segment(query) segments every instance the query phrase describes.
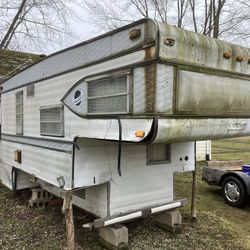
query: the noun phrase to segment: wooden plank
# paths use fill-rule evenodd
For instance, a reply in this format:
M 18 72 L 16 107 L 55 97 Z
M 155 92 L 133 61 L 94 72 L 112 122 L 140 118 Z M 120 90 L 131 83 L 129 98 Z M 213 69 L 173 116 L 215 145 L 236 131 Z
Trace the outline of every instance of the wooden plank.
M 228 170 L 241 170 L 243 165 L 245 164 L 243 160 L 232 160 L 228 161 L 207 161 L 207 166 L 211 168 L 214 168 Z

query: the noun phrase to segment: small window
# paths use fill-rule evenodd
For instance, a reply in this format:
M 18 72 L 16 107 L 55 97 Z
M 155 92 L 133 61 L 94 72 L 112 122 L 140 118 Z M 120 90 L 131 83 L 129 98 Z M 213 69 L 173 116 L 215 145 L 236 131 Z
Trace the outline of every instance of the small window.
M 44 106 L 40 108 L 40 134 L 42 135 L 55 136 L 64 136 L 64 122 L 63 105 L 52 105 L 50 106 Z
M 165 163 L 166 162 L 170 162 L 171 158 L 171 149 L 170 144 L 151 144 L 147 145 L 147 161 L 148 165 Z
M 114 114 L 129 113 L 129 75 L 123 75 L 121 76 L 111 77 L 88 82 L 87 98 L 88 102 L 87 104 L 88 108 L 88 114 Z
M 23 133 L 23 92 L 21 91 L 16 93 L 16 134 L 18 134 L 22 135 Z
M 27 87 L 27 97 L 34 97 L 35 93 L 35 85 L 33 84 L 29 85 Z

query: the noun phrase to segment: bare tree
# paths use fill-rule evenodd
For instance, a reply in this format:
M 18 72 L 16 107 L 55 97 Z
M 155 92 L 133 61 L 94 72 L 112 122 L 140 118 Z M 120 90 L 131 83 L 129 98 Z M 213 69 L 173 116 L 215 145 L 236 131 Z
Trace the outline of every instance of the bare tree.
M 185 16 L 187 9 L 189 1 L 187 0 L 177 0 L 177 26 L 181 28 L 183 26 L 182 23 L 183 25 L 183 20 Z
M 92 17 L 92 22 L 99 28 L 107 30 L 113 29 L 143 17 L 149 17 L 162 22 L 166 22 L 179 27 L 189 29 L 195 32 L 210 36 L 217 38 L 219 37 L 234 42 L 237 36 L 237 43 L 249 44 L 250 32 L 249 28 L 250 22 L 250 5 L 248 1 L 240 0 L 125 0 L 121 1 L 117 0 L 85 0 L 84 5 Z
M 72 4 L 78 4 L 78 0 L 65 1 L 57 0 L 0 0 L 0 48 L 7 49 L 7 48 L 18 49 L 25 49 L 25 45 L 30 50 L 44 50 L 48 44 L 51 45 L 60 44 L 68 38 L 72 38 L 73 34 L 69 24 L 68 19 L 77 18 L 72 8 Z
M 194 0 L 189 0 L 189 2 L 192 14 L 193 26 L 195 32 L 197 33 L 198 31 L 197 25 L 196 12 L 196 1 Z
M 171 7 L 171 3 L 173 3 L 173 1 L 165 0 L 153 0 L 153 4 L 155 8 L 155 10 L 154 19 L 158 19 L 163 22 L 166 23 L 168 22 L 169 13 L 168 12 Z

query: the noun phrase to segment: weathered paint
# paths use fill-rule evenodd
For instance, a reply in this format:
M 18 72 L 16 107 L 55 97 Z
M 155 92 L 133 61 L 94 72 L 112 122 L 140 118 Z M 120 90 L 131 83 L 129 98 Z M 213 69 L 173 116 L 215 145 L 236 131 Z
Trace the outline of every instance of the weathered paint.
M 244 119 L 212 118 L 206 118 L 208 119 L 200 118 L 195 119 L 193 118 L 184 119 L 178 118 L 170 118 L 168 119 L 158 119 L 158 125 L 157 134 L 155 138 L 154 143 L 169 143 L 176 142 L 193 141 L 215 139 L 228 138 L 244 136 L 250 135 L 250 119 Z
M 248 63 L 250 53 L 250 49 L 238 45 L 232 44 L 196 33 L 182 29 L 162 23 L 158 23 L 159 29 L 160 38 L 159 43 L 159 57 L 164 60 L 171 62 L 171 61 L 176 63 L 193 65 L 197 67 L 201 67 L 199 66 L 210 68 L 217 70 L 223 70 L 236 73 L 246 74 L 250 75 L 250 67 Z M 175 40 L 174 46 L 167 46 L 164 42 L 165 38 L 170 38 Z M 224 58 L 224 52 L 229 52 L 232 56 L 229 58 Z
M 145 68 L 145 83 L 146 109 L 146 113 L 153 113 L 155 109 L 155 91 L 156 85 L 155 87 L 156 79 L 156 64 L 154 63 L 155 64 L 146 65 Z
M 217 115 L 225 116 L 229 115 L 234 116 L 250 116 L 250 80 L 236 79 L 231 77 L 227 77 L 202 73 L 198 73 L 190 71 L 180 70 L 179 73 L 179 80 L 177 84 L 177 113 L 183 113 L 191 115 L 198 115 L 202 116 Z

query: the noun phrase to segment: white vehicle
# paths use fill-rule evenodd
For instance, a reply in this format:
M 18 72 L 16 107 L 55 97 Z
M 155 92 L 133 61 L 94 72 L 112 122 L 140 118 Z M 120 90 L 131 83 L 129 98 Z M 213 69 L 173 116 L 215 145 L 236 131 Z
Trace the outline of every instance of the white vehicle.
M 104 220 L 94 223 L 95 227 L 112 224 L 121 221 L 141 217 L 145 210 L 149 214 L 181 206 L 184 200 L 175 201 L 173 193 L 173 173 L 195 170 L 195 141 L 250 135 L 250 50 L 245 48 L 147 19 L 144 19 L 48 56 L 2 83 L 1 104 L 2 116 L 0 177 L 3 183 L 11 189 L 31 188 L 39 184 L 45 189 L 59 196 L 70 190 L 74 191 L 74 204 Z

